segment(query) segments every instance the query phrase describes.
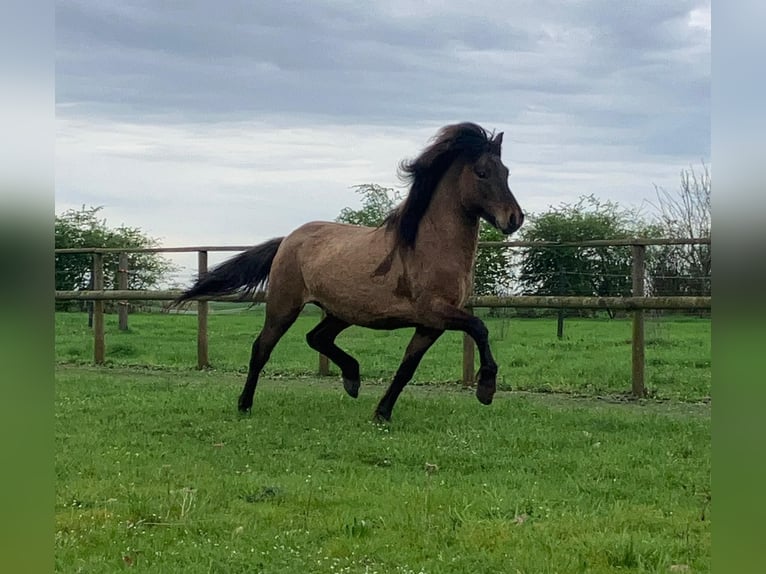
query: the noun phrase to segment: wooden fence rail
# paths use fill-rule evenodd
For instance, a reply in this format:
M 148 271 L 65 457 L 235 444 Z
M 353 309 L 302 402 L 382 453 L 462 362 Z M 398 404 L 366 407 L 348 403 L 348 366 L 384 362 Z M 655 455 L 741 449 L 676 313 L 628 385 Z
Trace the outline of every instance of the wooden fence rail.
M 493 308 L 545 308 L 633 310 L 707 310 L 711 308 L 711 296 L 623 297 L 541 296 L 473 296 L 467 302 L 466 307 Z M 55 291 L 55 300 L 79 300 L 108 301 L 120 299 L 138 301 L 172 301 L 182 293 L 177 290 L 158 291 L 140 290 L 84 290 L 80 291 Z M 264 293 L 258 293 L 253 297 L 244 298 L 240 295 L 202 296 L 192 299 L 199 302 L 217 301 L 222 302 L 261 303 L 265 302 Z
M 669 245 L 711 245 L 711 238 L 627 238 L 625 239 L 590 240 L 573 242 L 529 241 L 480 241 L 478 247 L 483 248 L 491 247 L 498 248 L 558 247 L 585 247 L 642 245 L 646 246 Z M 253 244 L 236 246 L 229 245 L 207 246 L 158 247 L 150 248 L 59 248 L 54 250 L 56 254 L 120 253 L 124 252 L 135 253 L 194 253 L 202 251 L 213 252 L 221 252 L 244 251 L 252 248 Z
M 711 297 L 674 296 L 670 297 L 644 297 L 645 257 L 646 247 L 652 245 L 710 244 L 710 239 L 670 238 L 657 239 L 635 238 L 614 240 L 596 240 L 567 243 L 516 241 L 502 242 L 480 242 L 480 248 L 626 246 L 632 249 L 632 297 L 524 296 L 474 296 L 469 298 L 465 308 L 471 312 L 476 308 L 531 308 L 624 310 L 633 312 L 632 347 L 632 393 L 639 398 L 646 395 L 644 364 L 645 360 L 644 310 L 710 310 L 712 305 Z M 123 308 L 127 314 L 127 301 L 173 301 L 182 291 L 127 290 L 127 252 L 151 253 L 198 253 L 198 273 L 205 273 L 208 268 L 208 252 L 213 251 L 244 251 L 252 246 L 202 246 L 191 247 L 127 249 L 121 248 L 91 248 L 55 249 L 56 254 L 79 253 L 91 253 L 93 257 L 93 290 L 55 291 L 55 300 L 82 300 L 93 301 L 94 363 L 103 364 L 105 357 L 104 322 L 104 301 L 118 301 L 122 303 L 120 310 L 120 328 L 127 327 L 127 318 L 123 319 Z M 198 323 L 197 336 L 197 366 L 200 370 L 209 366 L 208 347 L 208 301 L 245 302 L 263 302 L 265 298 L 262 292 L 246 298 L 239 295 L 196 298 Z M 103 254 L 119 252 L 118 289 L 104 290 Z M 475 344 L 466 334 L 463 345 L 463 362 L 462 375 L 464 384 L 471 384 L 475 373 Z M 329 373 L 327 358 L 320 356 L 319 369 L 322 375 Z

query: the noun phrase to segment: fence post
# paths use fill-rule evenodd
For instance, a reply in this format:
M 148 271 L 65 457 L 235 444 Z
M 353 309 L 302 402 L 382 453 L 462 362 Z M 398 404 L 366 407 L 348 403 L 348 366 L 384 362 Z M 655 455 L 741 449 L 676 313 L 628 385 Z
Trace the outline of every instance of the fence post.
M 208 348 L 208 301 L 197 301 L 197 308 L 198 327 L 197 338 L 197 368 L 201 370 L 209 367 Z M 208 251 L 198 251 L 198 273 L 200 277 L 208 271 Z
M 557 315 L 557 339 L 563 339 L 564 331 L 564 324 L 565 312 L 564 308 L 559 308 Z M 559 294 L 563 296 L 566 295 L 565 290 L 565 276 L 563 266 L 559 265 L 558 275 L 559 289 Z
M 319 360 L 318 371 L 320 376 L 330 376 L 330 368 L 329 361 L 328 357 L 321 353 L 319 353 Z M 321 318 L 322 322 L 326 317 L 326 312 L 322 309 Z
M 118 272 L 118 284 L 117 288 L 121 290 L 128 290 L 128 254 L 124 252 L 119 253 Z M 126 300 L 118 301 L 118 323 L 120 331 L 128 331 L 128 318 L 129 302 Z
M 329 361 L 328 357 L 320 353 L 319 356 L 319 376 L 330 376 L 330 370 Z
M 88 328 L 93 329 L 94 300 L 90 300 L 85 302 L 88 314 Z M 88 285 L 88 290 L 93 290 L 94 286 L 95 260 L 92 259 L 91 264 L 91 272 Z
M 464 387 L 472 386 L 474 381 L 475 373 L 475 341 L 467 333 L 463 333 L 463 347 L 462 382 Z M 470 314 L 473 314 L 473 307 L 465 307 L 465 311 Z
M 646 397 L 645 376 L 645 343 L 644 310 L 635 310 L 633 315 L 632 344 L 632 394 L 636 397 Z M 644 297 L 645 255 L 646 247 L 642 245 L 632 245 L 632 296 L 639 297 Z
M 94 343 L 94 363 L 100 365 L 104 363 L 105 357 L 104 300 L 97 300 L 93 302 L 93 321 Z M 92 277 L 94 290 L 99 291 L 104 289 L 104 274 L 103 255 L 100 253 L 93 253 L 93 272 Z

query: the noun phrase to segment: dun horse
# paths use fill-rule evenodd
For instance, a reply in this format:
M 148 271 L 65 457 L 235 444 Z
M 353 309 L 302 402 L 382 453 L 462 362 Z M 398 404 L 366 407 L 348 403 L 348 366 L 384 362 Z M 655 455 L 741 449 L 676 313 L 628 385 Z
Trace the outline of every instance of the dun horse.
M 491 404 L 496 388 L 497 365 L 490 350 L 487 328 L 480 319 L 462 310 L 470 291 L 481 217 L 508 235 L 520 228 L 525 216 L 507 184 L 508 170 L 501 160 L 502 132 L 493 137 L 477 124 L 463 123 L 444 127 L 420 156 L 399 166 L 402 175 L 411 185 L 407 196 L 378 229 L 328 222 L 311 222 L 300 227 L 285 237 L 273 239 L 231 258 L 197 279 L 196 283 L 179 297 L 178 302 L 201 296 L 210 296 L 244 291 L 249 294 L 266 285 L 266 314 L 263 329 L 253 344 L 247 378 L 237 406 L 245 413 L 251 408 L 259 376 L 272 351 L 307 303 L 313 303 L 325 310 L 326 316 L 306 337 L 309 346 L 332 360 L 341 370 L 344 389 L 352 397 L 359 396 L 360 372 L 358 361 L 334 344 L 337 335 L 352 324 L 377 329 L 416 328 L 399 368 L 374 413 L 377 419 L 389 420 L 397 398 L 411 378 L 425 353 L 445 330 L 463 331 L 474 339 L 480 358 L 476 395 L 481 404 Z

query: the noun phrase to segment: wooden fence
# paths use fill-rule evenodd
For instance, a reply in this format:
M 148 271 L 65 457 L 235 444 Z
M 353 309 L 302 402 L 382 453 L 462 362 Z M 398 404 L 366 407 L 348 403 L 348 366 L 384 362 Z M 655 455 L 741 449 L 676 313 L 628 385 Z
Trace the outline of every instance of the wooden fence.
M 607 309 L 632 311 L 632 394 L 638 398 L 646 395 L 644 366 L 645 358 L 644 310 L 710 310 L 712 301 L 710 296 L 646 297 L 644 288 L 646 247 L 653 245 L 673 245 L 710 244 L 710 239 L 637 239 L 597 240 L 564 243 L 514 241 L 504 242 L 480 242 L 479 248 L 548 247 L 581 247 L 630 246 L 632 251 L 632 297 L 530 296 L 472 296 L 465 307 L 470 313 L 476 308 L 543 308 L 566 309 Z M 129 249 L 119 248 L 90 248 L 56 249 L 55 254 L 91 253 L 93 258 L 93 290 L 55 291 L 55 300 L 93 300 L 94 364 L 103 364 L 105 357 L 104 319 L 104 301 L 119 301 L 119 324 L 121 329 L 127 329 L 127 302 L 133 300 L 172 301 L 179 295 L 180 291 L 153 291 L 127 290 L 127 252 L 153 253 L 194 252 L 198 253 L 198 274 L 208 271 L 208 252 L 244 251 L 253 246 L 201 246 L 193 247 Z M 209 366 L 208 341 L 208 301 L 251 302 L 264 302 L 264 293 L 259 293 L 253 298 L 244 299 L 239 295 L 197 298 L 197 366 L 200 370 Z M 105 290 L 103 256 L 107 253 L 120 253 L 117 290 Z M 466 385 L 473 383 L 475 369 L 475 346 L 470 337 L 464 335 L 462 379 Z M 320 356 L 319 369 L 321 375 L 329 375 L 329 365 L 326 357 Z

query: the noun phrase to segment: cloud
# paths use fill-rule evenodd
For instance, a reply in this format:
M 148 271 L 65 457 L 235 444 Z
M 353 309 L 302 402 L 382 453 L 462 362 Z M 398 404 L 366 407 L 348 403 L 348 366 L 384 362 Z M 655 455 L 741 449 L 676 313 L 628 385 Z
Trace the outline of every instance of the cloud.
M 164 237 L 189 242 L 205 230 L 205 242 L 261 240 L 276 233 L 284 233 L 310 219 L 333 219 L 342 208 L 357 201 L 350 187 L 370 181 L 392 187 L 401 186 L 396 173 L 400 160 L 417 155 L 439 126 L 434 125 L 416 129 L 370 126 L 324 125 L 317 127 L 286 126 L 261 122 L 246 122 L 157 125 L 116 123 L 105 120 L 79 121 L 58 119 L 57 169 L 59 206 L 70 196 L 78 196 L 81 203 L 106 203 L 114 210 L 124 210 L 131 205 L 152 227 L 154 234 L 165 230 Z M 565 116 L 530 112 L 505 139 L 504 159 L 511 169 L 511 184 L 527 210 L 541 210 L 557 200 L 581 193 L 598 193 L 631 203 L 636 192 L 640 198 L 651 192 L 651 181 L 668 182 L 668 170 L 664 162 L 641 161 L 627 162 L 630 150 L 617 144 L 596 142 L 597 128 L 585 134 Z M 678 173 L 675 168 L 670 174 L 674 182 Z
M 580 5 L 481 2 L 457 7 L 442 3 L 426 3 L 417 9 L 398 3 L 377 3 L 372 7 L 353 3 L 303 2 L 265 3 L 231 2 L 225 11 L 207 2 L 186 2 L 182 11 L 146 4 L 66 2 L 58 4 L 59 52 L 58 57 L 59 99 L 90 111 L 140 118 L 157 116 L 198 120 L 244 119 L 273 114 L 297 114 L 350 122 L 402 123 L 408 121 L 433 121 L 480 106 L 509 122 L 530 103 L 567 108 L 573 95 L 589 110 L 587 95 L 612 94 L 608 109 L 650 112 L 653 100 L 685 102 L 698 74 L 698 51 L 709 66 L 709 34 L 689 22 L 699 22 L 703 8 L 692 2 L 626 4 L 609 2 L 591 2 Z
M 200 0 L 174 5 L 142 2 L 72 0 L 57 3 L 57 209 L 86 204 L 105 204 L 107 217 L 146 228 L 169 244 L 253 242 L 287 232 L 307 219 L 333 219 L 342 208 L 356 201 L 350 186 L 368 182 L 397 186 L 396 167 L 400 160 L 417 154 L 441 125 L 467 120 L 506 132 L 504 156 L 512 171 L 511 184 L 525 209 L 536 210 L 589 193 L 635 205 L 654 195 L 652 184 L 675 187 L 681 169 L 710 156 L 710 2 L 699 1 L 621 3 L 604 0 L 565 3 L 549 1 L 489 2 L 302 2 L 258 3 L 228 0 L 226 7 Z

